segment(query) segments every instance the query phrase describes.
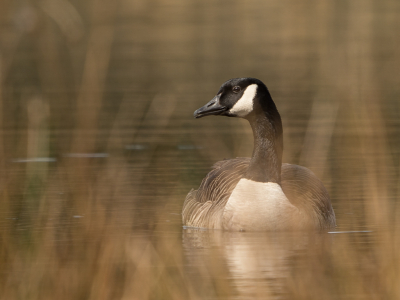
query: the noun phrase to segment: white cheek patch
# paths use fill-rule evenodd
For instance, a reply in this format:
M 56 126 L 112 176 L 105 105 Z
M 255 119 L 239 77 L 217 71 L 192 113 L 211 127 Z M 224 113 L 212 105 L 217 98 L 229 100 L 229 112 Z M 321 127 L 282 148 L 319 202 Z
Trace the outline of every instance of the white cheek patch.
M 235 104 L 230 110 L 229 112 L 234 114 L 239 117 L 243 117 L 249 114 L 253 109 L 253 100 L 256 95 L 257 91 L 257 84 L 252 84 L 247 87 L 242 96 Z

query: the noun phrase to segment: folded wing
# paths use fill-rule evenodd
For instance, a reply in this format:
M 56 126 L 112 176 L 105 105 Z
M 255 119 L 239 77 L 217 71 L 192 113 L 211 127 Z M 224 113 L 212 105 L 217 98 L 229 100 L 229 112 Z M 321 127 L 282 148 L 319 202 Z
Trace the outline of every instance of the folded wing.
M 239 181 L 244 175 L 250 162 L 250 158 L 237 158 L 233 159 L 221 161 L 214 164 L 213 168 L 203 180 L 198 190 L 191 190 L 185 200 L 183 207 L 183 223 L 185 226 L 217 229 L 222 229 L 222 215 L 226 204 L 233 190 Z M 287 164 L 282 164 L 281 177 L 281 183 L 282 189 L 289 201 L 305 214 L 313 224 L 312 228 L 327 228 L 335 226 L 335 215 L 331 205 L 329 196 L 321 181 L 308 169 L 297 165 Z

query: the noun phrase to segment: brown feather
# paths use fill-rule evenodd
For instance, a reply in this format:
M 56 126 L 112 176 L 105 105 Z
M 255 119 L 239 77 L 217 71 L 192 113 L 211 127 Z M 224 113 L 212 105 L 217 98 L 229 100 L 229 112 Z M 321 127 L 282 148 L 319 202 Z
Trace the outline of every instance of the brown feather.
M 220 161 L 214 164 L 213 168 L 203 180 L 198 190 L 191 190 L 187 196 L 184 203 L 182 212 L 183 222 L 184 226 L 220 229 L 222 228 L 222 215 L 226 204 L 233 190 L 239 181 L 244 175 L 250 163 L 250 158 L 236 158 L 234 159 Z M 281 183 L 282 189 L 289 201 L 307 216 L 315 228 L 329 228 L 335 226 L 335 215 L 331 205 L 329 196 L 321 181 L 308 169 L 297 165 L 287 164 L 282 164 L 281 177 Z

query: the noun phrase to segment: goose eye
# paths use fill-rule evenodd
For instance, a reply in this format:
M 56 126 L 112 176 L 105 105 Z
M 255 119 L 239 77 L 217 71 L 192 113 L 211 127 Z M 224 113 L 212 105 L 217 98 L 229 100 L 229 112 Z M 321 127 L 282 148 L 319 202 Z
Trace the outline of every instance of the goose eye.
M 234 86 L 232 90 L 234 93 L 239 93 L 241 89 L 239 86 Z

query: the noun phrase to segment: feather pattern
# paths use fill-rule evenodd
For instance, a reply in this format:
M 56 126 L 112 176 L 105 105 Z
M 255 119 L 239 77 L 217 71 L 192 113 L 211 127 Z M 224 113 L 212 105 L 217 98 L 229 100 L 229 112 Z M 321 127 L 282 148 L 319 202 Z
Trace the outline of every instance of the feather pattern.
M 234 159 L 220 161 L 214 164 L 213 168 L 203 180 L 198 190 L 191 190 L 185 200 L 182 213 L 183 219 L 184 226 L 206 228 L 223 229 L 222 217 L 226 204 L 232 192 L 239 181 L 245 174 L 250 162 L 250 158 L 236 158 Z M 308 169 L 297 165 L 287 164 L 282 164 L 281 177 L 281 186 L 284 193 L 288 199 L 306 218 L 307 222 L 303 222 L 299 221 L 300 224 L 293 224 L 293 228 L 301 228 L 306 226 L 316 228 L 327 228 L 335 226 L 335 215 L 330 202 L 329 196 L 321 181 Z

